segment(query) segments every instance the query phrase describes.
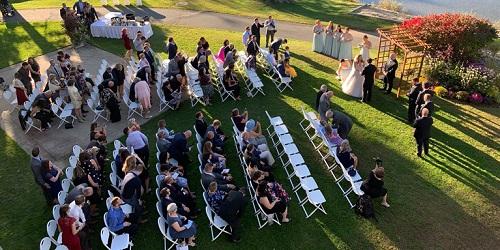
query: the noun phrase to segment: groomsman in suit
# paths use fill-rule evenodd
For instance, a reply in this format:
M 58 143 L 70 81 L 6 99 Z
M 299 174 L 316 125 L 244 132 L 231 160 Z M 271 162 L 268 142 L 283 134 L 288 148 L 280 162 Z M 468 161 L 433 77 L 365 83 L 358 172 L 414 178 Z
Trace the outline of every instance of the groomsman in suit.
M 385 76 L 383 80 L 384 82 L 384 86 L 382 90 L 386 91 L 386 94 L 390 94 L 393 87 L 393 83 L 395 78 L 396 71 L 398 67 L 398 63 L 396 59 L 396 53 L 391 53 L 389 59 L 384 66 L 383 73 Z
M 166 50 L 168 53 L 168 59 L 171 60 L 176 56 L 178 48 L 175 42 L 173 37 L 169 37 L 168 40 L 168 44 L 166 46 Z
M 427 156 L 429 153 L 429 142 L 432 124 L 433 124 L 433 119 L 429 115 L 429 111 L 427 108 L 423 108 L 421 114 L 422 112 L 422 116 L 416 119 L 413 125 L 414 129 L 415 128 L 414 132 L 414 136 L 416 140 L 417 144 L 417 155 L 418 157 L 422 157 L 422 148 L 424 152 Z
M 273 42 L 274 38 L 274 34 L 277 32 L 276 23 L 272 16 L 269 16 L 267 20 L 265 21 L 264 26 L 266 29 L 266 47 L 268 47 L 269 43 L 269 37 L 271 42 Z
M 256 18 L 255 17 L 254 22 L 251 27 L 251 34 L 255 36 L 256 38 L 257 43 L 260 47 L 260 29 L 264 27 L 264 25 L 260 23 L 259 22 L 258 18 Z
M 416 116 L 419 116 L 420 112 L 420 111 L 422 108 L 422 106 L 425 102 L 424 97 L 426 94 L 430 94 L 432 98 L 433 94 L 434 96 L 434 91 L 431 89 L 432 85 L 432 83 L 430 82 L 426 82 L 423 86 L 423 90 L 419 92 L 415 102 L 416 106 Z M 432 110 L 428 110 L 431 111 L 432 114 Z
M 370 57 L 367 61 L 368 65 L 363 69 L 362 74 L 364 77 L 363 89 L 362 102 L 369 102 L 371 99 L 372 91 L 374 83 L 375 76 L 376 70 L 377 72 L 377 67 L 372 64 L 372 60 Z
M 73 5 L 73 9 L 76 11 L 77 15 L 82 16 L 83 16 L 84 12 L 85 3 L 81 0 L 79 0 Z
M 416 102 L 418 95 L 423 89 L 422 90 L 422 85 L 419 81 L 419 78 L 414 78 L 413 81 L 413 85 L 409 91 L 407 95 L 408 97 L 408 123 L 412 124 L 415 120 L 416 116 L 415 117 L 416 111 L 416 106 L 417 108 Z
M 248 43 L 246 47 L 247 49 L 247 54 L 250 55 L 256 56 L 259 51 L 259 47 L 257 43 L 256 38 L 254 35 L 251 35 L 250 42 Z

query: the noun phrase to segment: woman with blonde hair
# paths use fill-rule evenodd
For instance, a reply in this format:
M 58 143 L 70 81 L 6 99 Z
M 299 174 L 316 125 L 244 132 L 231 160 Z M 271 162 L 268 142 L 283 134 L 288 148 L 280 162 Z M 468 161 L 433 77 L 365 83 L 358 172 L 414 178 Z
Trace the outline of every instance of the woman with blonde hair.
M 325 29 L 325 38 L 324 42 L 323 49 L 322 53 L 326 55 L 331 55 L 332 50 L 334 41 L 333 35 L 334 33 L 334 27 L 332 21 L 330 21 Z
M 178 209 L 176 203 L 172 203 L 167 206 L 167 214 L 166 218 L 168 226 L 168 232 L 173 239 L 187 239 L 187 245 L 191 247 L 195 247 L 196 243 L 194 242 L 197 231 L 196 225 L 193 221 L 189 220 L 184 216 L 178 215 L 177 211 Z
M 323 33 L 324 29 L 320 21 L 321 20 L 317 20 L 316 19 L 315 24 L 313 27 L 313 45 L 312 50 L 316 52 L 321 53 L 323 50 L 324 37 Z
M 356 169 L 358 165 L 358 160 L 357 156 L 353 153 L 352 152 L 349 141 L 346 139 L 341 142 L 341 143 L 339 147 L 337 147 L 337 157 L 342 165 L 346 170 L 350 170 L 351 168 Z
M 352 52 L 352 43 L 353 37 L 351 33 L 349 33 L 350 29 L 351 28 L 346 28 L 346 30 L 340 37 L 340 46 L 338 59 L 346 59 L 351 60 L 353 59 Z

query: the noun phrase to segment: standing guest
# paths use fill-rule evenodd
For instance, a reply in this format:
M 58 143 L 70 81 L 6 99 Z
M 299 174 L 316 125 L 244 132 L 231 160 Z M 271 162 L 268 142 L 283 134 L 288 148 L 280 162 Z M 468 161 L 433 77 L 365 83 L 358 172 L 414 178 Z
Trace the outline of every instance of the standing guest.
M 51 90 L 45 92 L 38 95 L 33 102 L 31 109 L 31 117 L 40 120 L 41 124 L 41 127 L 42 131 L 46 131 L 52 121 L 53 114 L 51 113 L 50 104 L 49 98 L 53 95 Z
M 340 25 L 337 25 L 337 26 L 334 32 L 333 33 L 333 42 L 331 50 L 329 55 L 334 58 L 342 59 L 343 58 L 339 58 L 340 46 L 341 42 L 340 42 L 342 34 L 342 30 Z
M 103 128 L 102 125 L 100 128 L 99 125 L 98 126 L 97 122 L 93 122 L 90 127 L 90 141 L 97 141 L 98 138 L 102 136 L 106 137 L 106 124 Z
M 197 45 L 200 47 L 202 47 L 204 51 L 207 51 L 209 48 L 209 44 L 204 37 L 200 37 L 200 38 Z
M 341 59 L 346 59 L 351 60 L 353 59 L 352 52 L 352 43 L 353 37 L 351 33 L 349 32 L 350 30 L 351 29 L 347 27 L 345 32 L 341 34 L 340 43 L 339 55 L 338 58 Z
M 318 108 L 317 110 L 320 116 L 320 120 L 326 120 L 326 112 L 330 110 L 330 101 L 333 96 L 333 91 L 328 91 L 324 93 L 320 96 Z
M 102 87 L 102 91 L 100 88 L 100 96 L 102 103 L 109 111 L 109 118 L 113 123 L 118 122 L 122 119 L 122 117 L 120 111 L 120 105 L 118 99 L 118 98 L 112 89 L 115 84 L 113 81 L 109 81 L 105 86 L 100 85 L 99 87 Z
M 117 90 L 118 100 L 121 100 L 124 94 L 124 86 L 126 77 L 124 67 L 122 64 L 116 64 L 112 70 L 112 76 L 114 80 L 114 86 L 115 84 Z
M 218 215 L 225 221 L 229 224 L 232 230 L 231 237 L 232 242 L 240 242 L 241 220 L 245 209 L 246 203 L 244 198 L 244 194 L 241 192 L 232 190 L 228 192 L 225 192 L 221 190 L 218 190 L 217 183 L 215 181 L 210 183 L 207 193 L 207 200 L 210 206 L 214 211 Z
M 148 61 L 151 72 L 151 79 L 154 81 L 156 81 L 155 66 L 155 57 L 148 43 L 146 43 L 146 45 L 144 47 L 144 55 L 146 60 Z
M 415 128 L 414 132 L 414 136 L 416 140 L 417 144 L 417 155 L 418 157 L 422 157 L 422 148 L 424 152 L 427 156 L 429 153 L 429 141 L 431 134 L 431 129 L 433 122 L 433 118 L 429 116 L 429 111 L 427 108 L 423 108 L 421 112 L 421 117 L 417 118 L 414 123 L 413 126 Z
M 73 9 L 76 13 L 76 14 L 80 16 L 84 14 L 85 3 L 81 0 L 79 0 L 73 5 Z
M 192 133 L 190 130 L 187 130 L 182 133 L 175 133 L 174 138 L 173 137 L 171 146 L 169 148 L 168 152 L 172 157 L 173 158 L 178 161 L 180 165 L 185 167 L 189 165 L 190 160 L 188 154 L 190 150 L 188 146 L 187 140 L 191 137 Z
M 125 50 L 126 50 L 124 57 L 124 58 L 127 62 L 129 61 L 131 56 L 132 56 L 132 49 L 131 40 L 128 33 L 128 30 L 125 26 L 121 31 L 121 38 L 123 42 Z
M 285 46 L 285 49 L 283 53 L 283 58 L 286 59 L 291 59 L 290 49 L 289 46 Z
M 171 82 L 172 83 L 174 81 L 168 81 L 168 80 L 163 83 L 162 89 L 164 96 L 165 100 L 175 109 L 179 109 L 180 103 L 182 97 L 182 93 L 180 93 L 179 88 L 176 91 L 172 86 Z
M 337 79 L 341 82 L 345 81 L 349 75 L 351 71 L 351 65 L 349 60 L 344 59 L 340 59 L 339 67 L 338 68 L 336 74 L 337 72 Z
M 126 143 L 127 148 L 132 148 L 139 158 L 143 161 L 146 168 L 148 167 L 149 159 L 149 141 L 145 134 L 142 133 L 139 129 L 134 126 L 128 129 L 130 129 L 130 130 L 127 136 Z
M 187 245 L 190 247 L 194 247 L 197 245 L 194 241 L 197 230 L 196 225 L 193 221 L 187 220 L 186 216 L 181 216 L 177 214 L 177 205 L 174 203 L 172 203 L 167 206 L 167 210 L 168 214 L 167 217 L 168 231 L 173 239 L 187 239 Z
M 87 30 L 90 31 L 90 27 L 92 23 L 99 19 L 97 13 L 95 9 L 91 4 L 86 2 L 85 4 L 83 16 L 85 24 L 87 25 Z
M 315 110 L 318 110 L 321 96 L 328 91 L 327 86 L 328 85 L 322 84 L 318 92 L 317 91 L 315 106 Z
M 77 227 L 77 220 L 69 215 L 68 214 L 70 207 L 66 204 L 60 207 L 60 217 L 58 220 L 58 228 L 62 235 L 62 244 L 70 250 L 80 250 L 81 248 L 79 233 L 84 227 Z
M 16 72 L 19 74 L 20 78 L 20 80 L 23 84 L 26 90 L 27 90 L 27 94 L 30 95 L 32 94 L 32 87 L 30 73 L 30 66 L 27 62 L 23 62 L 21 68 Z
M 49 61 L 50 65 L 46 73 L 47 75 L 54 74 L 58 80 L 65 77 L 65 75 L 61 67 L 56 63 L 54 59 L 50 59 Z
M 195 127 L 196 131 L 200 136 L 204 136 L 206 133 L 208 126 L 207 122 L 205 121 L 203 113 L 201 111 L 197 111 L 195 115 L 196 120 L 195 121 Z
M 385 64 L 383 70 L 384 77 L 383 80 L 384 84 L 382 89 L 386 94 L 390 94 L 392 90 L 395 77 L 396 71 L 398 67 L 398 63 L 396 57 L 396 53 L 392 52 L 394 53 L 391 53 L 389 59 Z
M 227 45 L 224 49 L 224 56 L 225 56 L 231 51 L 235 48 L 234 45 L 235 44 L 229 43 L 228 46 Z
M 85 121 L 85 120 L 82 113 L 82 108 L 83 102 L 82 104 L 83 99 L 75 85 L 75 81 L 73 80 L 68 80 L 67 83 L 67 90 L 72 104 L 74 108 L 75 115 L 79 122 L 81 122 Z
M 171 60 L 177 55 L 178 47 L 175 42 L 173 37 L 169 37 L 168 39 L 168 43 L 166 45 L 166 50 L 168 54 L 168 59 Z
M 109 227 L 110 231 L 111 231 L 119 235 L 119 234 L 128 233 L 131 237 L 135 236 L 136 232 L 137 232 L 138 226 L 132 215 L 128 215 L 124 213 L 121 207 L 123 201 L 118 197 L 114 197 L 111 202 L 111 206 L 109 210 L 108 209 L 107 223 Z
M 351 129 L 352 129 L 353 123 L 352 119 L 345 114 L 339 111 L 332 111 L 330 110 L 326 112 L 326 118 L 328 119 L 332 119 L 332 126 L 338 128 L 338 133 L 341 138 L 346 139 Z
M 88 229 L 86 221 L 90 218 L 90 214 L 85 214 L 83 210 L 83 206 L 87 205 L 86 200 L 84 195 L 78 195 L 73 201 L 69 203 L 69 211 L 67 212 L 68 216 L 73 217 L 76 221 L 77 228 L 81 228 L 78 234 L 80 240 L 81 248 L 85 250 L 90 249 L 90 239 L 88 235 L 89 230 Z
M 407 95 L 408 97 L 408 123 L 413 124 L 415 120 L 416 116 L 416 106 L 417 108 L 416 101 L 418 96 L 421 91 L 423 90 L 422 85 L 419 81 L 419 77 L 413 79 L 413 84 Z
M 199 59 L 198 64 L 199 62 L 198 69 L 198 73 L 200 85 L 202 89 L 204 97 L 204 101 L 206 105 L 211 105 L 210 101 L 210 97 L 212 96 L 214 92 L 214 88 L 211 82 L 211 76 L 208 65 L 206 64 L 206 60 L 207 61 L 205 56 L 201 56 Z M 222 51 L 222 55 L 223 57 L 223 53 Z
M 266 29 L 266 48 L 268 47 L 269 43 L 269 39 L 270 37 L 270 42 L 272 43 L 274 39 L 274 35 L 277 31 L 276 22 L 272 17 L 273 16 L 269 16 L 267 20 L 264 22 L 264 26 Z
M 245 128 L 245 125 L 248 120 L 248 111 L 244 111 L 244 112 L 240 114 L 240 112 L 238 108 L 234 108 L 231 113 L 231 118 L 238 131 L 243 132 Z
M 313 34 L 313 45 L 312 50 L 316 52 L 321 53 L 323 50 L 323 45 L 324 41 L 323 34 L 324 29 L 320 21 L 321 20 L 316 20 L 315 25 L 314 25 L 312 30 Z
M 361 54 L 364 61 L 367 61 L 370 57 L 369 52 L 370 48 L 371 50 L 372 44 L 368 39 L 368 36 L 366 35 L 363 36 L 363 41 L 358 45 L 361 47 L 360 54 Z
M 322 53 L 326 55 L 331 55 L 331 53 L 333 46 L 334 40 L 333 36 L 334 32 L 334 27 L 332 21 L 330 21 L 325 29 L 325 38 L 324 42 L 323 49 Z
M 42 159 L 40 156 L 40 151 L 38 147 L 34 147 L 32 150 L 31 167 L 32 172 L 34 176 L 36 182 L 42 189 L 44 196 L 46 199 L 48 203 L 52 203 L 52 198 L 50 195 L 50 190 L 51 186 L 47 183 L 42 175 Z
M 143 193 L 149 191 L 149 175 L 147 171 L 144 167 L 144 163 L 138 156 L 134 154 L 129 156 L 126 160 L 122 170 L 125 174 L 124 178 L 121 184 L 122 188 L 121 193 L 121 197 L 125 202 L 133 207 L 134 215 L 139 219 L 142 215 L 144 208 L 141 201 L 141 197 Z M 147 220 L 142 220 L 141 224 L 145 222 Z
M 65 98 L 63 97 L 68 95 L 61 95 L 62 90 L 66 89 L 65 88 L 65 85 L 58 80 L 54 74 L 50 74 L 49 76 L 48 74 L 48 80 L 47 84 L 48 90 L 52 91 L 54 92 L 54 96 L 53 94 L 52 98 L 61 96 L 61 98 Z
M 151 95 L 151 91 L 149 85 L 146 81 L 140 81 L 136 83 L 135 87 L 135 91 L 136 99 L 139 103 L 141 106 L 142 111 L 142 115 L 147 119 L 152 118 L 149 114 L 151 107 L 151 101 L 150 99 Z
M 19 105 L 23 105 L 27 100 L 28 102 L 27 91 L 27 90 L 24 85 L 21 81 L 20 78 L 21 78 L 19 73 L 17 71 L 14 75 L 14 78 L 12 84 L 16 91 L 17 103 Z
M 259 50 L 259 45 L 258 45 L 256 36 L 252 35 L 250 36 L 250 40 L 246 46 L 246 51 L 248 55 L 251 55 L 256 56 L 258 54 Z M 270 49 L 271 51 L 271 48 Z
M 234 64 L 230 64 L 225 71 L 224 76 L 224 84 L 225 88 L 229 91 L 232 91 L 234 96 L 237 100 L 241 100 L 240 93 L 240 87 L 238 83 L 236 74 L 234 70 L 235 65 Z
M 418 117 L 422 116 L 421 111 L 425 108 L 427 108 L 429 113 L 429 116 L 432 116 L 434 112 L 434 105 L 432 99 L 432 95 L 430 94 L 425 94 L 423 100 L 424 98 L 424 105 L 423 103 L 420 107 L 420 113 L 416 116 Z
M 62 170 L 52 164 L 52 162 L 48 160 L 42 160 L 41 163 L 41 173 L 46 184 L 47 183 L 50 187 L 49 192 L 51 199 L 53 202 L 53 204 L 57 204 L 59 202 L 57 201 L 58 193 L 63 190 L 62 189 L 61 182 L 59 178 L 63 173 Z
M 250 41 L 251 31 L 250 33 L 250 28 L 248 25 L 245 29 L 245 30 L 242 35 L 242 42 L 245 47 L 246 47 L 249 41 Z
M 384 197 L 382 199 L 381 205 L 387 208 L 391 207 L 390 206 L 387 201 L 387 189 L 384 188 L 384 177 L 385 173 L 384 168 L 380 159 L 377 159 L 375 167 L 369 174 L 368 178 L 364 180 L 361 186 L 361 190 L 372 198 Z
M 430 94 L 432 96 L 434 95 L 434 91 L 431 89 L 432 85 L 432 83 L 431 82 L 427 82 L 423 84 L 423 90 L 419 92 L 415 102 L 416 106 L 416 115 L 417 117 L 420 113 L 421 108 L 424 103 L 425 103 L 424 98 L 424 97 L 426 94 Z
M 102 76 L 103 82 L 106 82 L 110 80 L 114 80 L 113 77 L 112 72 L 112 68 L 108 66 Z
M 267 181 L 262 181 L 258 186 L 256 191 L 258 200 L 262 208 L 266 214 L 272 214 L 277 213 L 278 216 L 281 217 L 281 222 L 286 223 L 290 222 L 290 219 L 288 217 L 288 212 L 287 201 L 281 199 L 277 197 L 272 196 L 268 189 Z
M 226 53 L 225 54 L 226 48 L 230 47 L 229 46 L 229 41 L 230 40 L 226 39 L 223 41 L 223 45 L 220 48 L 218 52 L 215 56 L 217 59 L 223 62 L 225 57 Z
M 236 63 L 237 57 L 237 50 L 235 49 L 231 50 L 233 51 L 228 52 L 226 56 L 223 64 L 223 68 L 227 68 L 230 65 L 234 65 Z
M 276 58 L 275 60 L 274 52 L 272 48 L 269 48 L 269 52 L 266 57 L 266 61 L 270 64 L 275 67 L 278 65 Z
M 62 3 L 62 7 L 59 11 L 61 19 L 63 19 L 64 20 L 69 12 L 70 11 L 68 7 L 67 7 L 65 3 Z
M 133 40 L 133 44 L 135 49 L 137 52 L 137 54 L 138 58 L 140 54 L 143 53 L 144 49 L 144 45 L 145 41 L 142 38 L 143 36 L 141 31 L 137 31 L 136 36 Z
M 40 82 L 41 80 L 40 66 L 39 65 L 33 57 L 29 57 L 27 61 L 29 65 L 30 73 L 30 74 L 32 78 L 35 83 Z
M 251 27 L 251 34 L 255 36 L 256 37 L 256 41 L 259 46 L 260 46 L 260 29 L 264 27 L 264 25 L 260 23 L 259 22 L 258 18 L 256 18 L 255 17 L 254 22 Z
M 375 74 L 377 70 L 377 67 L 372 64 L 372 59 L 368 57 L 367 63 L 368 63 L 363 70 L 361 74 L 364 78 L 363 87 L 362 102 L 369 102 L 371 99 L 372 91 L 375 80 Z
M 275 59 L 278 60 L 278 54 L 279 50 L 282 45 L 283 44 L 287 44 L 287 39 L 279 38 L 276 41 L 272 42 L 270 46 L 273 50 L 274 51 Z

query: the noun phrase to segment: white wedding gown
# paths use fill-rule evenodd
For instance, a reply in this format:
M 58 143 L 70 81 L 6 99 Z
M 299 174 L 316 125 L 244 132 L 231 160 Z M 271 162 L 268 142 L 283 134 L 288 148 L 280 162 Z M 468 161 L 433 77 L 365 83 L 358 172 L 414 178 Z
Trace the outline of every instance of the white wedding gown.
M 351 70 L 351 71 L 346 79 L 342 83 L 342 90 L 344 93 L 357 98 L 361 98 L 362 96 L 362 87 L 364 80 L 364 76 L 360 75 L 364 67 L 363 63 L 353 63 Z

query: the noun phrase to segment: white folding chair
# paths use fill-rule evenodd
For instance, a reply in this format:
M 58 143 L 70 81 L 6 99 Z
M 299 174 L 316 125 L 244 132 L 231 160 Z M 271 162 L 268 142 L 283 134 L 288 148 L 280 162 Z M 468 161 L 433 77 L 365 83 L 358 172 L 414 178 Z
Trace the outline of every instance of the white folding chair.
M 300 204 L 305 213 L 306 217 L 307 218 L 308 218 L 318 210 L 324 213 L 325 214 L 327 214 L 323 206 L 323 205 L 326 201 L 325 197 L 324 196 L 320 190 L 313 190 L 315 191 L 306 192 L 307 196 L 305 200 L 305 201 Z M 312 211 L 308 212 L 305 207 L 306 203 L 312 204 L 314 208 Z
M 122 181 L 120 177 L 117 176 L 119 175 L 115 174 L 117 173 L 111 172 L 109 176 L 110 180 L 111 186 L 117 190 L 120 190 L 121 182 Z
M 156 204 L 156 208 L 157 212 L 160 217 L 164 218 L 163 212 L 162 210 L 162 206 L 160 201 L 157 201 Z
M 122 146 L 123 147 L 125 146 L 120 142 L 122 141 L 116 140 L 114 142 L 114 146 L 115 150 L 119 150 Z
M 73 156 L 78 157 L 79 157 L 79 156 L 83 149 L 78 145 L 74 145 L 72 149 L 73 155 Z M 76 167 L 76 164 L 75 165 Z
M 45 237 L 41 240 L 40 245 L 40 250 L 50 250 L 50 249 L 52 242 L 50 238 L 49 237 Z
M 143 117 L 141 112 L 140 111 L 141 107 L 138 103 L 130 101 L 129 97 L 127 93 L 125 93 L 123 97 L 123 100 L 126 105 L 128 109 L 128 112 L 127 119 L 129 119 L 135 114 L 140 115 L 138 116 Z
M 57 230 L 58 232 L 57 221 L 55 220 L 49 220 L 46 227 L 47 227 L 47 233 L 52 242 L 56 245 L 58 245 L 62 244 L 62 233 L 59 232 L 55 238 Z
M 110 238 L 113 234 L 112 233 L 107 227 L 103 227 L 100 234 L 102 243 L 105 247 L 110 250 L 119 250 L 126 249 L 132 246 L 130 241 L 129 234 L 125 233 L 126 234 L 117 235 L 113 237 L 111 237 L 111 243 L 109 247 L 109 242 Z
M 67 247 L 64 245 L 59 245 L 54 249 L 57 250 L 69 250 L 68 247 Z
M 60 191 L 58 194 L 58 201 L 60 205 L 64 205 L 65 204 L 65 200 L 68 194 L 68 193 L 64 191 Z
M 75 168 L 77 166 L 78 160 L 79 155 L 71 155 L 69 158 L 69 163 L 71 168 Z M 78 151 L 78 150 L 79 149 L 75 150 Z M 71 177 L 70 179 L 72 179 Z
M 42 130 L 40 126 L 35 125 L 33 120 L 29 115 L 26 120 L 26 129 L 25 134 L 26 134 L 31 130 L 29 129 L 33 128 L 39 131 L 40 133 Z M 25 110 L 21 111 L 21 115 L 24 117 L 26 116 L 27 112 L 30 112 L 28 111 L 23 111 Z
M 207 205 L 205 208 L 206 215 L 209 220 L 212 239 L 212 241 L 215 241 L 222 233 L 226 233 L 230 235 L 232 233 L 225 229 L 228 227 L 231 229 L 228 223 L 225 221 L 211 210 L 211 208 Z
M 57 204 L 53 206 L 52 211 L 53 217 L 55 221 L 59 221 L 58 220 L 60 217 L 60 206 L 61 205 Z
M 60 122 L 57 128 L 60 128 L 64 123 L 73 124 L 76 117 L 72 115 L 72 111 L 70 110 L 63 110 L 61 111 L 59 107 L 54 103 L 51 103 L 51 109 L 52 111 L 60 121 Z M 70 118 L 70 121 L 67 121 L 68 118 Z
M 180 243 L 180 239 L 173 239 L 167 229 L 166 224 L 167 223 L 165 219 L 163 217 L 159 217 L 158 220 L 158 226 L 163 237 L 164 243 L 164 250 L 169 250 Z M 167 239 L 171 244 L 169 245 L 171 246 L 167 248 Z
M 93 122 L 95 122 L 100 118 L 104 119 L 107 123 L 108 119 L 104 116 L 103 115 L 103 111 L 104 113 L 105 109 L 101 109 L 99 110 L 97 109 L 97 105 L 95 105 L 94 100 L 90 99 L 87 99 L 87 104 L 89 108 L 95 115 L 92 121 Z
M 73 178 L 75 168 L 70 166 L 71 167 L 67 167 L 65 170 L 65 172 L 67 179 L 72 180 Z
M 69 192 L 70 188 L 75 186 L 74 185 L 73 182 L 69 179 L 63 179 L 62 182 L 62 187 L 63 191 L 68 192 Z

